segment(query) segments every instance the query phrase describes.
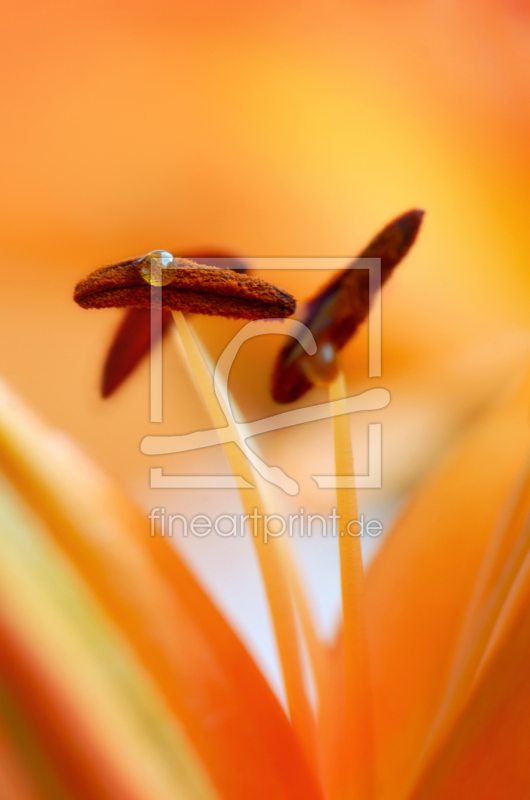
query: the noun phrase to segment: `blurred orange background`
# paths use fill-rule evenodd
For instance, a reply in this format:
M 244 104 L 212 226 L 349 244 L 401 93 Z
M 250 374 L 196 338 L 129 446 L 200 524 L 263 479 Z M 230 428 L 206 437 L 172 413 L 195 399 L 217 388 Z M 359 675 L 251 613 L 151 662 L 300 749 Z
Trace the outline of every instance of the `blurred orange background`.
M 61 2 L 3 4 L 1 29 L 2 97 L 0 230 L 0 372 L 51 423 L 71 432 L 94 458 L 140 498 L 151 465 L 139 451 L 139 439 L 149 431 L 147 363 L 108 403 L 98 399 L 101 362 L 120 313 L 81 311 L 70 300 L 75 281 L 102 263 L 162 247 L 174 251 L 218 247 L 249 256 L 353 256 L 389 219 L 416 205 L 428 211 L 417 245 L 384 292 L 383 384 L 392 391 L 392 403 L 384 415 L 384 497 L 407 492 L 479 407 L 524 363 L 529 346 L 530 272 L 530 3 L 520 0 L 322 2 L 163 2 Z M 234 370 L 233 388 L 251 418 L 277 412 L 268 396 L 268 373 L 280 340 L 247 346 Z M 185 432 L 209 424 L 178 358 L 166 346 L 166 420 L 162 432 Z M 312 455 L 321 462 L 319 425 L 262 443 L 294 469 Z M 362 336 L 344 352 L 352 390 L 366 389 L 366 342 Z M 200 319 L 198 327 L 214 349 L 230 338 L 234 323 Z M 314 287 L 286 275 L 284 284 L 304 300 Z
M 383 371 L 381 379 L 367 379 L 366 328 L 343 352 L 351 393 L 381 385 L 391 391 L 389 408 L 352 418 L 357 469 L 366 472 L 367 422 L 383 424 L 383 489 L 360 491 L 359 510 L 369 518 L 388 520 L 493 397 L 529 364 L 530 342 L 530 0 L 270 0 L 265 4 L 234 0 L 73 0 L 2 2 L 0 33 L 0 179 L 0 374 L 50 424 L 66 431 L 147 510 L 159 505 L 180 513 L 233 513 L 240 505 L 235 492 L 149 491 L 149 467 L 161 465 L 166 473 L 204 474 L 228 471 L 220 448 L 152 459 L 139 452 L 143 436 L 155 433 L 186 433 L 211 425 L 177 351 L 165 342 L 164 423 L 149 423 L 149 377 L 147 361 L 108 402 L 98 396 L 103 359 L 121 315 L 117 310 L 86 312 L 71 300 L 75 282 L 102 264 L 163 248 L 177 254 L 217 248 L 247 257 L 343 257 L 345 265 L 390 219 L 416 206 L 428 212 L 416 244 L 383 291 Z M 190 540 L 185 554 L 281 694 L 278 667 L 260 580 L 248 539 Z M 332 491 L 316 491 L 310 474 L 331 474 L 334 469 L 330 420 L 258 437 L 267 463 L 280 466 L 301 484 L 295 499 L 271 490 L 272 512 L 328 513 L 335 501 Z M 230 387 L 249 420 L 281 412 L 269 396 L 269 376 L 281 339 L 271 336 L 246 344 L 236 362 Z M 298 545 L 323 626 L 335 621 L 340 599 L 336 543 L 316 537 Z M 241 323 L 203 318 L 193 322 L 213 356 L 219 354 Z M 319 276 L 264 273 L 304 301 L 317 289 Z M 300 405 L 324 401 L 325 392 L 315 389 Z

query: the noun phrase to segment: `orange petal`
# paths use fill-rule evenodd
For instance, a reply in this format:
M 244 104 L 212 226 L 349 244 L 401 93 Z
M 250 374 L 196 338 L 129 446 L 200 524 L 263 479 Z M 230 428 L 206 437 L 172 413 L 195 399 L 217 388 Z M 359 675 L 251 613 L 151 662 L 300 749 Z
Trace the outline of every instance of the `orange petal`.
M 527 442 L 521 431 L 527 430 L 530 401 L 530 383 L 528 379 L 517 390 L 493 408 L 417 495 L 392 531 L 367 573 L 367 624 L 371 655 L 378 782 L 378 798 L 393 798 L 406 786 L 414 770 L 443 694 L 455 644 L 484 554 L 516 477 L 527 456 Z M 334 659 L 336 674 L 340 676 L 341 638 L 339 633 Z M 338 687 L 335 709 L 339 717 L 342 701 Z M 340 722 L 337 718 L 335 736 L 340 735 Z
M 0 800 L 45 800 L 44 795 L 40 793 L 32 783 L 25 771 L 24 763 L 12 746 L 8 732 L 4 729 L 0 718 Z
M 380 763 L 380 797 L 393 796 L 415 766 L 442 695 L 456 640 L 484 553 L 514 481 L 527 455 L 528 444 L 521 432 L 527 430 L 530 399 L 530 381 L 526 380 L 516 393 L 493 409 L 475 428 L 439 472 L 416 497 L 385 543 L 367 576 L 368 629 L 371 647 L 375 702 L 375 724 Z
M 47 751 L 60 772 L 62 780 L 76 798 L 80 800 L 113 800 L 118 797 L 124 800 L 142 800 L 143 794 L 136 794 L 134 788 L 124 780 L 106 754 L 104 747 L 100 745 L 82 719 L 61 693 L 52 676 L 46 673 L 14 629 L 0 616 L 0 657 L 2 677 L 23 703 L 37 733 L 46 743 Z
M 178 555 L 162 537 L 150 538 L 147 521 L 65 438 L 45 429 L 2 387 L 0 398 L 0 464 L 47 526 L 57 542 L 80 571 L 152 675 L 185 728 L 190 739 L 222 795 L 233 800 L 266 798 L 319 800 L 321 793 L 308 769 L 283 710 L 244 647 L 180 561 Z
M 506 797 L 512 800 L 524 800 L 530 796 L 530 773 L 528 755 L 530 748 L 530 684 L 528 677 L 530 670 L 530 557 L 526 558 L 499 623 L 499 632 L 475 683 L 472 693 L 452 728 L 410 797 L 414 800 L 436 800 L 465 797 L 493 800 Z

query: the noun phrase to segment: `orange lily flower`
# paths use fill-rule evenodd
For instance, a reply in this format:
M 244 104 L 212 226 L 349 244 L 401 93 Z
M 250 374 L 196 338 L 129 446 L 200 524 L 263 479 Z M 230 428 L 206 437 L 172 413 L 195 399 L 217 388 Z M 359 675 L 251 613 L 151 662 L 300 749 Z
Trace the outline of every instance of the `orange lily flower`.
M 303 683 L 292 696 L 288 687 L 299 668 L 282 655 L 291 713 L 291 722 L 243 645 L 163 536 L 150 536 L 146 520 L 65 437 L 39 423 L 4 386 L 0 395 L 0 463 L 3 471 L 0 630 L 2 722 L 0 756 L 5 766 L 4 797 L 123 798 L 138 800 L 150 798 L 308 798 L 316 800 L 425 800 L 459 797 L 526 798 L 530 781 L 523 745 L 529 735 L 526 678 L 530 656 L 530 581 L 526 517 L 530 500 L 525 425 L 530 399 L 528 378 L 490 410 L 410 504 L 382 546 L 366 576 L 366 609 L 358 607 L 359 623 L 366 632 L 372 686 L 363 702 L 362 720 L 369 709 L 373 724 L 353 740 L 348 715 L 348 684 L 353 675 L 344 669 L 352 628 L 339 629 L 332 643 L 318 635 L 291 563 L 278 551 L 295 599 L 316 690 L 304 731 L 296 721 L 310 695 Z M 352 776 L 364 776 L 368 766 L 371 778 L 352 782 Z
M 387 481 L 394 497 L 412 486 L 466 420 L 512 370 L 523 349 L 519 335 L 526 328 L 530 243 L 526 215 L 529 179 L 528 29 L 522 0 L 475 1 L 362 3 L 316 0 L 309 8 L 298 0 L 261 4 L 200 0 L 192 5 L 174 0 L 132 0 L 125 16 L 119 0 L 65 7 L 63 0 L 42 4 L 11 3 L 0 30 L 2 108 L 9 123 L 0 130 L 2 177 L 0 244 L 0 334 L 11 344 L 0 352 L 0 371 L 46 419 L 70 432 L 95 459 L 134 491 L 144 474 L 144 463 L 126 435 L 115 436 L 139 419 L 144 403 L 145 374 L 128 387 L 126 400 L 101 410 L 97 400 L 100 359 L 119 317 L 101 315 L 96 325 L 67 303 L 72 285 L 94 266 L 162 246 L 183 254 L 214 248 L 253 255 L 348 255 L 398 210 L 418 204 L 431 210 L 421 257 L 413 255 L 386 298 L 384 326 L 385 372 L 398 425 L 388 442 Z M 349 381 L 362 382 L 363 340 L 345 355 Z M 415 447 L 405 432 L 412 403 L 421 446 Z M 294 281 L 286 288 L 302 300 L 317 288 Z M 259 415 L 267 401 L 263 390 L 249 411 Z M 204 323 L 204 339 L 215 343 L 219 335 Z M 246 365 L 249 384 L 257 379 L 251 363 Z M 272 362 L 276 351 L 272 341 L 265 352 Z
M 127 433 L 145 410 L 145 373 L 136 377 L 123 404 L 98 405 L 96 375 L 118 317 L 100 315 L 96 324 L 70 305 L 71 285 L 94 265 L 162 245 L 187 254 L 215 246 L 251 254 L 345 254 L 399 208 L 418 202 L 431 210 L 422 256 L 413 256 L 386 297 L 383 347 L 388 386 L 394 397 L 386 446 L 387 500 L 413 495 L 366 574 L 366 627 L 372 676 L 373 750 L 376 800 L 528 797 L 528 615 L 526 547 L 528 384 L 523 383 L 467 429 L 528 352 L 528 205 L 530 124 L 527 9 L 523 0 L 429 3 L 272 2 L 266 5 L 205 0 L 192 4 L 164 0 L 70 4 L 51 0 L 45 4 L 14 3 L 3 10 L 0 53 L 3 103 L 1 225 L 0 370 L 48 422 L 68 432 L 133 495 L 145 476 L 145 459 Z M 162 539 L 150 538 L 144 515 L 64 436 L 40 423 L 9 390 L 0 395 L 0 642 L 0 800 L 128 798 L 343 798 L 358 751 L 344 740 L 343 637 L 306 639 L 318 691 L 317 724 L 307 732 L 318 754 L 318 769 L 242 642 L 178 555 Z M 256 418 L 278 410 L 266 396 L 268 374 L 243 352 L 237 387 L 258 387 L 245 410 Z M 289 469 L 312 456 L 327 459 L 317 436 L 294 434 L 279 450 Z M 350 385 L 362 391 L 366 341 L 362 334 L 343 354 Z M 181 381 L 179 413 L 190 429 L 203 419 L 190 386 Z M 215 326 L 200 320 L 199 330 L 212 352 L 223 344 Z M 293 279 L 286 288 L 303 300 L 316 288 Z M 269 341 L 260 354 L 271 367 L 277 348 Z M 446 460 L 426 483 L 424 476 L 442 452 Z M 177 412 L 171 406 L 164 431 L 171 431 Z

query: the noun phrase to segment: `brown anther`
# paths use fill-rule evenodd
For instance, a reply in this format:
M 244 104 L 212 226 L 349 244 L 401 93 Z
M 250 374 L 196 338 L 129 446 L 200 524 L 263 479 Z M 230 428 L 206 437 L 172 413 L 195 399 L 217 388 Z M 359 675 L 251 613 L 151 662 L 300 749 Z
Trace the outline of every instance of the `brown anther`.
M 107 308 L 111 307 L 148 308 L 153 303 L 161 303 L 163 308 L 201 314 L 253 320 L 257 319 L 286 317 L 292 314 L 297 306 L 291 295 L 262 279 L 218 267 L 200 265 L 187 259 L 176 258 L 175 280 L 152 293 L 152 288 L 144 279 L 138 269 L 138 259 L 129 259 L 99 268 L 78 283 L 74 293 L 74 299 L 82 308 Z
M 323 358 L 320 351 L 325 352 L 330 348 L 336 352 L 342 349 L 368 315 L 370 301 L 368 269 L 354 269 L 350 267 L 338 274 L 304 307 L 301 320 L 312 332 L 317 344 L 317 354 L 309 357 L 297 341 L 290 341 L 279 353 L 272 376 L 272 396 L 277 403 L 288 403 L 296 401 L 317 383 L 324 383 L 334 374 L 333 363 Z M 374 238 L 358 258 L 376 258 L 381 260 L 381 284 L 385 283 L 394 269 L 407 253 L 417 236 L 424 213 L 420 210 L 412 210 L 395 219 Z
M 151 331 L 151 314 L 149 308 L 127 308 L 107 353 L 103 368 L 100 387 L 102 397 L 107 398 L 117 390 L 148 353 L 156 342 L 157 333 L 162 336 L 169 330 L 172 320 L 171 310 L 162 309 L 160 331 Z M 208 252 L 203 251 L 200 255 L 191 254 L 187 257 L 200 265 L 222 268 L 243 273 L 248 272 L 248 266 L 243 260 L 217 250 Z

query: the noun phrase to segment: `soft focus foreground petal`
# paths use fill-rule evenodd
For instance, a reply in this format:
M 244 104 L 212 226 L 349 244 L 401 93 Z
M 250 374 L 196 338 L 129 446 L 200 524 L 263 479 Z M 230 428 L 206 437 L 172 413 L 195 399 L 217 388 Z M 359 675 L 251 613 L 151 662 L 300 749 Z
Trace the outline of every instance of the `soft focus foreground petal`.
M 528 677 L 530 670 L 530 557 L 527 556 L 499 622 L 499 631 L 476 681 L 472 692 L 447 736 L 444 745 L 435 753 L 421 779 L 410 796 L 410 800 L 444 800 L 448 798 L 467 798 L 524 800 L 530 796 L 530 684 Z
M 0 685 L 0 717 L 2 726 L 10 746 L 18 755 L 24 766 L 24 771 L 27 777 L 32 779 L 34 785 L 46 800 L 68 800 L 66 790 L 59 774 L 44 749 L 44 744 L 16 701 L 11 689 L 1 680 Z
M 73 561 L 146 666 L 184 727 L 222 796 L 234 800 L 249 798 L 320 798 L 320 794 L 303 759 L 285 714 L 245 649 L 163 538 L 150 536 L 146 519 L 63 437 L 39 424 L 4 387 L 0 387 L 0 464 L 49 529 L 61 548 Z
M 23 509 L 19 499 L 2 480 L 0 484 L 0 581 L 2 585 L 2 602 L 0 606 L 0 672 L 6 687 L 34 730 L 71 796 L 78 798 L 126 798 L 130 800 L 171 800 L 176 795 L 192 800 L 213 800 L 217 797 L 165 701 L 116 628 L 110 622 L 84 584 L 42 525 Z
M 11 745 L 8 731 L 0 724 L 0 800 L 43 800 L 44 796 L 33 786 L 29 778 L 25 772 L 23 763 Z
M 379 798 L 393 797 L 409 778 L 419 757 L 442 695 L 459 631 L 483 556 L 529 448 L 528 411 L 530 404 L 530 381 L 528 377 L 511 395 L 500 402 L 479 422 L 440 470 L 415 498 L 382 547 L 367 574 L 367 613 L 373 675 L 376 743 L 379 760 Z
M 478 676 L 483 674 L 483 665 L 494 648 L 499 648 L 499 642 L 506 638 L 506 620 L 513 619 L 519 608 L 514 602 L 514 586 L 520 585 L 530 550 L 530 529 L 529 518 L 530 495 L 527 463 L 524 467 L 522 484 L 518 486 L 500 525 L 490 541 L 459 636 L 451 671 L 443 699 L 430 733 L 414 778 L 414 785 L 419 784 L 432 767 L 433 762 L 453 732 Z M 519 598 L 518 603 L 528 608 L 528 597 Z

